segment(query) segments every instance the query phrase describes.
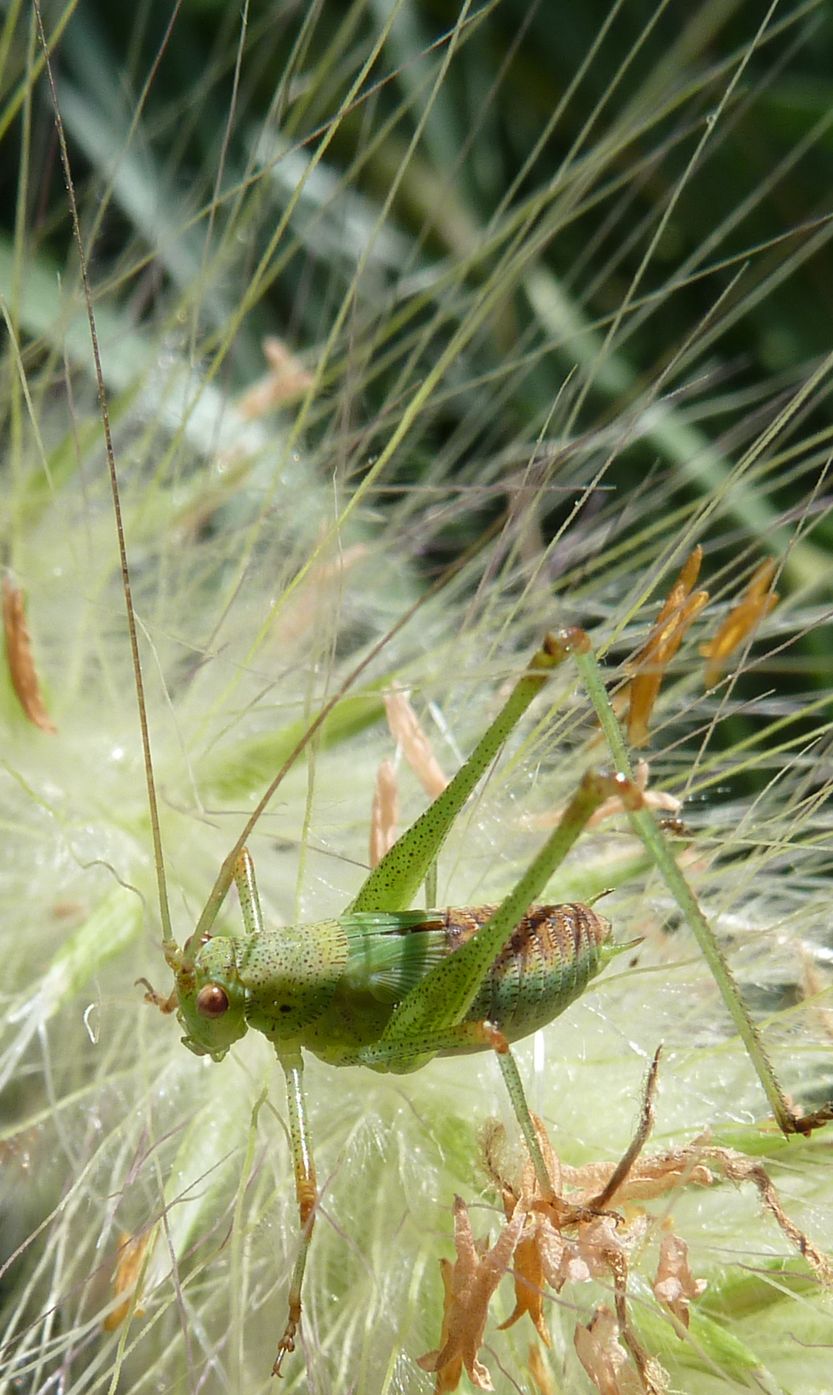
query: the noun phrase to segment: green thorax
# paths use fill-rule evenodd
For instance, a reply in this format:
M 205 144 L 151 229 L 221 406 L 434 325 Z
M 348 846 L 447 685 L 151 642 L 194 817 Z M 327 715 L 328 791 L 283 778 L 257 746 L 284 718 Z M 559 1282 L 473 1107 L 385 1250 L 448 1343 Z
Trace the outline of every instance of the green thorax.
M 397 1002 L 419 981 L 431 964 L 448 951 L 447 939 L 428 912 L 415 911 L 391 913 L 355 913 L 337 919 L 261 933 L 237 944 L 238 979 L 246 994 L 246 1018 L 249 1026 L 265 1034 L 274 1044 L 295 1043 L 334 1063 L 350 1057 L 356 1049 L 377 1039 Z

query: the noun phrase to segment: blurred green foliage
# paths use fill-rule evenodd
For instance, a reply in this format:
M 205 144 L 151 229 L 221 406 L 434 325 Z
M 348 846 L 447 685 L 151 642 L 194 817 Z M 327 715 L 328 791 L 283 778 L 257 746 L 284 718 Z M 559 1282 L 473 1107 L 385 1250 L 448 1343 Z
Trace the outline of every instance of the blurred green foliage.
M 275 332 L 308 362 L 323 359 L 322 387 L 303 422 L 303 446 L 351 487 L 367 476 L 415 388 L 447 353 L 440 377 L 372 495 L 376 520 L 418 529 L 420 566 L 429 578 L 506 525 L 526 490 L 537 489 L 535 536 L 548 548 L 569 522 L 571 543 L 549 553 L 552 584 L 593 558 L 598 536 L 640 528 L 657 488 L 668 520 L 686 517 L 706 498 L 723 501 L 698 526 L 712 576 L 745 545 L 784 557 L 798 517 L 811 541 L 788 557 L 788 588 L 828 600 L 831 526 L 823 477 L 831 433 L 827 354 L 833 313 L 829 168 L 833 138 L 833 14 L 825 3 L 605 3 L 351 4 L 144 4 L 128 7 L 83 0 L 74 10 L 49 6 L 48 24 L 65 27 L 57 51 L 59 80 L 87 230 L 95 228 L 94 276 L 144 329 L 184 344 L 195 362 L 242 386 L 258 374 L 261 337 Z M 40 84 L 31 133 L 33 179 L 23 191 L 30 256 L 54 275 L 69 260 L 65 199 L 45 84 Z M 779 672 L 778 683 L 794 694 L 830 684 L 830 636 L 820 619 Z M 10 241 L 15 222 L 15 121 L 5 144 L 3 220 Z M 31 36 L 20 22 L 8 50 L 7 77 L 21 77 Z M 756 467 L 736 486 L 734 465 L 752 445 Z

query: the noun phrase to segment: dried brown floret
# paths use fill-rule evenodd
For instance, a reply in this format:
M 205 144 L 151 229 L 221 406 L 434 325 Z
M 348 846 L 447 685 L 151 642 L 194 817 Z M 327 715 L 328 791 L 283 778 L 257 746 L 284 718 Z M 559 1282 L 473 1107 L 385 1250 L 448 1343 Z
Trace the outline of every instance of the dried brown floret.
M 313 381 L 313 376 L 299 361 L 282 340 L 275 336 L 266 336 L 261 344 L 268 366 L 268 373 L 252 386 L 239 400 L 238 409 L 242 416 L 251 419 L 259 418 L 276 408 L 298 400 L 307 392 Z
M 440 1347 L 418 1358 L 418 1364 L 425 1370 L 436 1374 L 435 1395 L 443 1395 L 456 1389 L 464 1368 L 473 1384 L 483 1390 L 494 1390 L 488 1370 L 478 1359 L 491 1297 L 509 1266 L 524 1223 L 524 1213 L 520 1210 L 502 1230 L 495 1244 L 490 1248 L 474 1241 L 466 1204 L 457 1196 L 454 1203 L 455 1247 L 457 1253 L 454 1261 L 440 1260 L 445 1294 L 444 1311 Z
M 621 1162 L 608 1171 L 599 1196 L 592 1187 L 581 1195 L 557 1196 L 563 1175 L 541 1120 L 534 1119 L 542 1154 L 554 1189 L 544 1197 L 530 1160 L 511 1176 L 506 1169 L 506 1134 L 501 1125 L 493 1123 L 484 1137 L 484 1156 L 488 1172 L 500 1190 L 507 1218 L 525 1215 L 525 1226 L 516 1246 L 514 1266 L 515 1308 L 503 1327 L 511 1326 L 527 1312 L 543 1340 L 550 1345 L 543 1312 L 545 1282 L 558 1293 L 569 1282 L 612 1278 L 617 1300 L 616 1332 L 621 1335 L 639 1376 L 636 1388 L 646 1395 L 661 1395 L 665 1389 L 664 1372 L 642 1346 L 629 1321 L 626 1302 L 629 1253 L 644 1236 L 647 1222 L 639 1215 L 626 1225 L 621 1217 L 601 1209 L 614 1193 L 625 1196 L 628 1181 L 652 1125 L 658 1054 L 649 1073 L 639 1127 Z M 599 1355 L 598 1378 L 607 1382 L 613 1371 L 608 1355 Z M 594 1346 L 589 1329 L 580 1343 L 592 1366 Z M 598 1388 L 624 1391 L 629 1386 L 608 1384 Z
M 380 762 L 377 772 L 371 809 L 369 852 L 369 866 L 374 869 L 396 840 L 399 814 L 398 787 L 393 761 L 386 759 Z
M 660 1302 L 664 1303 L 686 1329 L 689 1325 L 689 1304 L 691 1300 L 699 1298 L 706 1288 L 705 1282 L 694 1278 L 688 1263 L 688 1248 L 683 1238 L 669 1231 L 662 1236 L 656 1276 L 653 1285 L 653 1292 Z
M 153 1230 L 136 1236 L 121 1234 L 113 1281 L 113 1287 L 116 1297 L 124 1295 L 123 1301 L 114 1308 L 103 1321 L 104 1330 L 109 1332 L 118 1328 L 127 1316 L 137 1285 L 140 1280 L 146 1254 L 153 1235 Z M 136 1295 L 134 1314 L 141 1317 L 143 1311 Z
M 577 1355 L 588 1377 L 602 1395 L 637 1395 L 640 1389 L 637 1375 L 630 1364 L 627 1352 L 619 1339 L 620 1335 L 616 1316 L 606 1307 L 599 1307 L 588 1325 L 578 1325 L 574 1334 L 574 1344 Z
M 648 738 L 648 723 L 659 693 L 665 670 L 677 652 L 687 629 L 708 600 L 708 593 L 704 590 L 693 592 L 702 560 L 702 550 L 698 545 L 690 554 L 659 613 L 646 643 L 627 667 L 631 680 L 627 690 L 629 702 L 627 720 L 628 739 L 632 747 L 644 746 Z
M 32 646 L 25 615 L 25 600 L 23 591 L 12 583 L 7 576 L 3 578 L 3 619 L 7 659 L 12 686 L 24 712 L 31 722 L 45 732 L 55 733 L 56 729 L 47 712 L 34 660 Z
M 436 798 L 447 786 L 448 780 L 434 754 L 431 742 L 421 725 L 406 693 L 398 689 L 385 693 L 384 700 L 389 728 L 404 756 L 430 798 Z
M 492 1120 L 484 1131 L 482 1141 L 485 1169 L 499 1192 L 508 1223 L 524 1218 L 514 1251 L 515 1306 L 504 1329 L 527 1314 L 544 1342 L 550 1344 L 544 1309 L 548 1288 L 560 1293 L 566 1284 L 595 1279 L 612 1281 L 616 1315 L 605 1310 L 575 1334 L 576 1349 L 588 1375 L 599 1391 L 608 1395 L 663 1395 L 668 1380 L 659 1363 L 643 1346 L 628 1314 L 628 1265 L 633 1252 L 645 1244 L 650 1219 L 633 1205 L 689 1185 L 712 1186 L 720 1174 L 737 1183 L 751 1182 L 786 1237 L 811 1266 L 821 1284 L 833 1284 L 832 1263 L 786 1214 L 773 1184 L 761 1163 L 702 1138 L 689 1145 L 642 1158 L 641 1153 L 652 1126 L 658 1060 L 655 1056 L 647 1081 L 639 1124 L 631 1144 L 618 1164 L 592 1162 L 574 1169 L 558 1160 L 541 1121 L 532 1116 L 551 1187 L 544 1196 L 528 1154 L 516 1155 L 504 1125 Z M 688 1327 L 690 1303 L 700 1297 L 706 1285 L 691 1272 L 685 1240 L 668 1229 L 662 1238 L 653 1291 L 683 1325 Z M 606 1209 L 612 1202 L 622 1213 Z
M 551 1371 L 547 1367 L 540 1347 L 534 1344 L 530 1345 L 528 1356 L 528 1369 L 538 1395 L 558 1395 Z
M 769 590 L 776 567 L 775 560 L 769 559 L 759 565 L 742 597 L 725 618 L 711 642 L 700 646 L 700 654 L 708 660 L 704 677 L 705 685 L 710 688 L 718 681 L 729 657 L 771 611 L 779 599 L 778 593 Z

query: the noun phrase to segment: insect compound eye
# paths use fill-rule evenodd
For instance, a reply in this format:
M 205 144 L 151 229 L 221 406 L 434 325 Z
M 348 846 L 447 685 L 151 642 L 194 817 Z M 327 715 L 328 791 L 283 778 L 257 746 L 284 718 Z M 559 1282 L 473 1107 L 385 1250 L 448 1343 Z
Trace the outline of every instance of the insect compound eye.
M 223 1015 L 229 1008 L 229 999 L 224 989 L 216 984 L 207 984 L 199 991 L 196 1001 L 197 1012 L 208 1018 L 217 1018 Z

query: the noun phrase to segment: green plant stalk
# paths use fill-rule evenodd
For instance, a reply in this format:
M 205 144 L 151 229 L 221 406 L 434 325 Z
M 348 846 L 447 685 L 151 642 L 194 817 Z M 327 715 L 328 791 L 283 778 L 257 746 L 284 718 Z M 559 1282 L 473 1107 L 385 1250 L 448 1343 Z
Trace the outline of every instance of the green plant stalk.
M 628 817 L 635 831 L 650 851 L 656 866 L 672 896 L 683 911 L 686 920 L 713 975 L 726 1007 L 752 1061 L 779 1126 L 785 1134 L 796 1133 L 796 1119 L 779 1084 L 738 985 L 715 935 L 655 819 L 646 809 L 628 810 Z M 618 720 L 611 706 L 600 670 L 592 648 L 575 652 L 576 664 L 604 733 L 617 768 L 629 778 L 633 778 L 632 766 Z

